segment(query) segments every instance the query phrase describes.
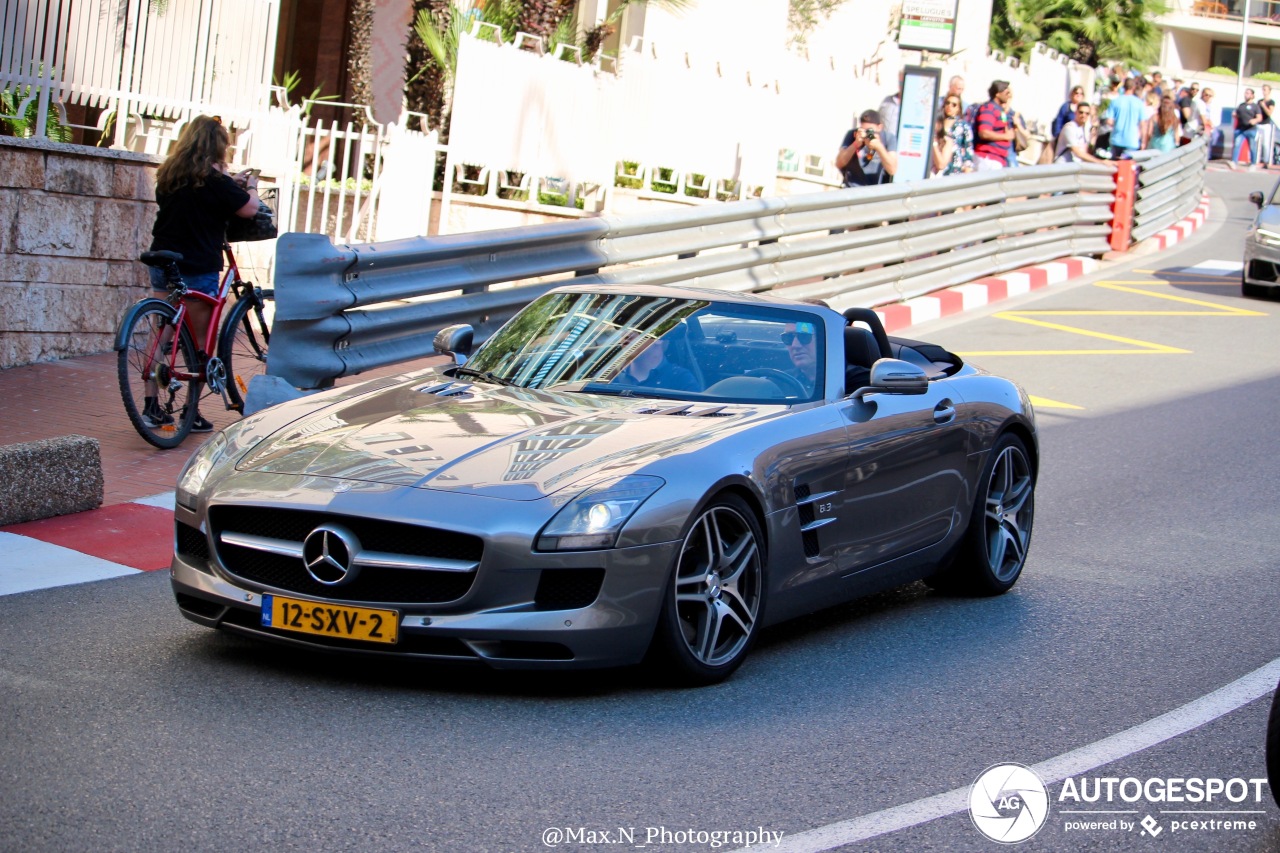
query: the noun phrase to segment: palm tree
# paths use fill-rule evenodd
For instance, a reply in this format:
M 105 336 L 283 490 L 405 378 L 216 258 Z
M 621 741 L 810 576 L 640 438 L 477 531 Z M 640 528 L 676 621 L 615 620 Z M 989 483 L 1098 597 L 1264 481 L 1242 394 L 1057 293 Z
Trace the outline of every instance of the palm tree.
M 1025 61 L 1036 43 L 1043 43 L 1077 61 L 1095 67 L 1101 63 L 1116 60 L 1128 60 L 1143 64 L 1154 61 L 1159 50 L 1160 32 L 1154 23 L 1155 18 L 1169 11 L 1162 0 L 1112 0 L 1103 4 L 1092 0 L 996 0 L 993 4 L 990 43 L 993 48 Z

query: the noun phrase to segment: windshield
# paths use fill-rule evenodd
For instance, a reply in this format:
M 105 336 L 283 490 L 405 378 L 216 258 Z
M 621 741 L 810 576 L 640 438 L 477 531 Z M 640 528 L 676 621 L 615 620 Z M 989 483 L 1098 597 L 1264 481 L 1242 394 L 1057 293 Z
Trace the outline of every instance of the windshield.
M 547 294 L 529 305 L 486 342 L 466 364 L 467 374 L 523 387 L 689 401 L 797 403 L 819 398 L 823 387 L 824 339 L 821 319 L 810 313 L 775 306 L 737 305 L 667 297 L 598 293 L 561 292 Z

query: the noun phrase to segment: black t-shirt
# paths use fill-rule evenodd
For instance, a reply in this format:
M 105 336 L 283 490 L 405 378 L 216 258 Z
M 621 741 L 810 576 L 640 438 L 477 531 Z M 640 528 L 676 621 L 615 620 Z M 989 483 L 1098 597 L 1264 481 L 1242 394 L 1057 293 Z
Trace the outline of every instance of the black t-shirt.
M 187 185 L 170 194 L 157 193 L 159 208 L 153 230 L 152 250 L 167 250 L 181 253 L 185 259 L 178 266 L 182 273 L 191 275 L 221 271 L 223 264 L 221 248 L 224 240 L 227 222 L 251 199 L 248 192 L 239 186 L 227 175 L 214 170 L 199 189 Z
M 1262 113 L 1256 103 L 1249 102 L 1247 103 L 1241 103 L 1236 110 L 1236 121 L 1237 129 L 1242 130 L 1247 130 L 1257 126 L 1251 122 L 1253 118 Z
M 864 144 L 862 148 L 842 171 L 844 187 L 864 185 L 872 185 L 892 182 L 893 176 L 884 171 L 880 156 Z M 878 132 L 879 139 L 888 151 L 894 151 L 896 143 L 895 136 L 889 129 Z M 849 130 L 844 136 L 841 143 L 841 149 L 847 148 L 862 131 L 860 127 Z

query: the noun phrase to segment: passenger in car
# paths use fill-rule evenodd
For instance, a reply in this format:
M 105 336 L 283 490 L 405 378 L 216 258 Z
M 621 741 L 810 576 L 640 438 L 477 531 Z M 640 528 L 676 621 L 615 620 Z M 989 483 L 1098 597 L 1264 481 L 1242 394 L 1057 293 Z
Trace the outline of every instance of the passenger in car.
M 699 385 L 693 373 L 687 369 L 676 364 L 667 357 L 666 350 L 668 342 L 665 338 L 659 338 L 650 344 L 633 358 L 614 381 L 618 383 L 650 388 L 669 390 L 699 391 Z

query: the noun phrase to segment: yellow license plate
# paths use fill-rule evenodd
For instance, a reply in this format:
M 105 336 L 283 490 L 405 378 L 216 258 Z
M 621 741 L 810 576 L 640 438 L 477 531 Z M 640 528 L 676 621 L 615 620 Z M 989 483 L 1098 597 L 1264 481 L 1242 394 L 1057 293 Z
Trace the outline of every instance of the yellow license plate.
M 276 629 L 321 636 L 389 644 L 395 644 L 398 639 L 399 613 L 393 610 L 365 608 L 286 598 L 264 593 L 262 600 L 262 625 Z

